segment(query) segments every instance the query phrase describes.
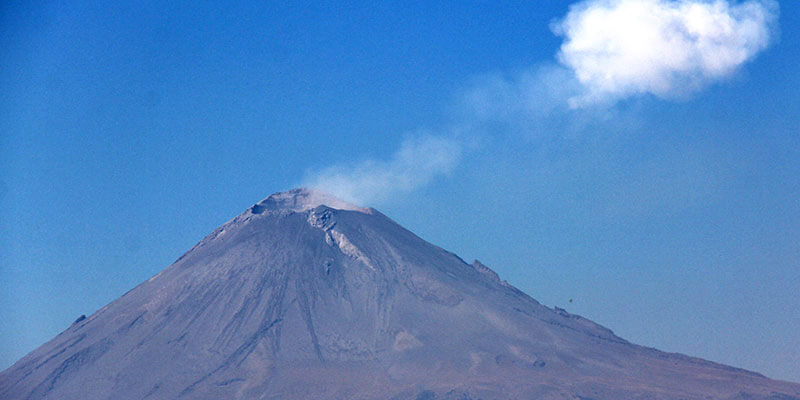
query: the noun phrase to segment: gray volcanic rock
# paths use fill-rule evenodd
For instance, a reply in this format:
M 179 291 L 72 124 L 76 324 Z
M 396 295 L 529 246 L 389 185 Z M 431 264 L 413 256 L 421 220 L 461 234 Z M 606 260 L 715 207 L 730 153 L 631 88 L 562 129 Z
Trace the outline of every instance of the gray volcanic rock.
M 419 238 L 374 209 L 356 207 L 316 191 L 299 189 L 272 195 L 219 228 L 166 269 L 88 317 L 80 317 L 72 326 L 0 374 L 0 399 L 594 399 L 800 399 L 800 385 L 771 380 L 758 374 L 678 354 L 670 354 L 631 344 L 600 325 L 562 310 L 548 308 L 498 278 L 496 273 L 477 261 L 469 265 L 458 257 Z

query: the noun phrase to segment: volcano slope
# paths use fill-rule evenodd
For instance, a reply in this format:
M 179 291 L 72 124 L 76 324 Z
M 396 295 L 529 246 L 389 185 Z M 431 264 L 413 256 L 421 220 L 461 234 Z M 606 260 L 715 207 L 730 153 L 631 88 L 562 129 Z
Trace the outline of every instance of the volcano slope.
M 166 269 L 87 318 L 80 320 L 0 374 L 0 399 L 582 399 L 766 399 L 783 400 L 800 399 L 800 385 L 772 380 L 755 373 L 678 354 L 670 354 L 629 343 L 600 325 L 560 309 L 549 309 L 505 282 L 480 262 L 468 264 L 455 255 L 422 240 L 372 208 L 359 208 L 313 190 L 297 189 L 272 195 L 214 231 Z

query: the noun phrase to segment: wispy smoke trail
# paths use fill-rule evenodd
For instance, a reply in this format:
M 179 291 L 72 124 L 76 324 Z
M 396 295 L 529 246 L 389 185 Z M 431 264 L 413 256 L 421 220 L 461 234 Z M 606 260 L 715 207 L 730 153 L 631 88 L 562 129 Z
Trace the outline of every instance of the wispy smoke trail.
M 303 186 L 313 187 L 335 195 L 345 200 L 360 204 L 369 204 L 386 200 L 391 196 L 408 192 L 428 184 L 438 176 L 450 173 L 458 165 L 465 145 L 458 139 L 449 137 L 425 135 L 406 139 L 389 160 L 365 160 L 353 165 L 334 165 L 312 173 L 307 177 Z

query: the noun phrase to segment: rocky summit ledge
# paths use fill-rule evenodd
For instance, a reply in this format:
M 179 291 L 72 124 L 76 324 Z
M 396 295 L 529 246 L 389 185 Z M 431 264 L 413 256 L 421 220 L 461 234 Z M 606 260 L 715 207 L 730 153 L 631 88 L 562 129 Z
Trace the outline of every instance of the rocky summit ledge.
M 327 193 L 315 189 L 305 188 L 296 188 L 287 191 L 275 193 L 253 206 L 252 212 L 257 214 L 266 211 L 281 211 L 304 212 L 323 205 L 335 209 L 354 211 L 360 212 L 368 214 L 372 214 L 371 208 L 357 206 L 347 202 Z

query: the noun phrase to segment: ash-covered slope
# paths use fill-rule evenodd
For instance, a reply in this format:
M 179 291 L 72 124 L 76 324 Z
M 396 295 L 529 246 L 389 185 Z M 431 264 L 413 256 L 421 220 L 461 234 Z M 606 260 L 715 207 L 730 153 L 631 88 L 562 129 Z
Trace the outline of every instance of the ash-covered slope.
M 0 399 L 596 399 L 800 399 L 800 385 L 770 380 L 757 374 L 677 354 L 669 354 L 630 344 L 603 327 L 562 310 L 547 308 L 503 281 L 479 261 L 469 265 L 453 254 L 424 241 L 375 210 L 353 206 L 314 190 L 298 189 L 272 195 L 211 233 L 171 266 L 87 318 L 80 321 L 0 374 Z

